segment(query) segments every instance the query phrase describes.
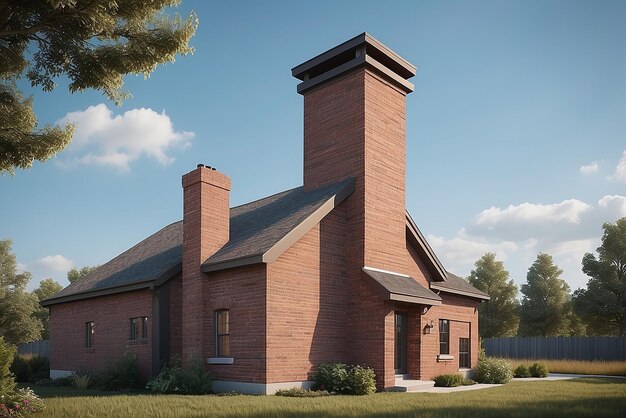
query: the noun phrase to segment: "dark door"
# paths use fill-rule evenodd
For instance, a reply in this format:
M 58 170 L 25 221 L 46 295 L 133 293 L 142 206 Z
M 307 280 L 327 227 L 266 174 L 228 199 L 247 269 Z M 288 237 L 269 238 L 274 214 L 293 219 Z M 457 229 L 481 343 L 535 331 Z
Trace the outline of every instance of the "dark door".
M 407 372 L 407 317 L 406 313 L 395 312 L 395 374 L 403 374 Z

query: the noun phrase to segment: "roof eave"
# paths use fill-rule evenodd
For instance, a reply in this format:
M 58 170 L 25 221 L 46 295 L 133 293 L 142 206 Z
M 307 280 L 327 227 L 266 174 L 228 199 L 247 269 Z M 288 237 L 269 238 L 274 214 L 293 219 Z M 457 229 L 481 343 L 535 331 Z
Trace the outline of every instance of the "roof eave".
M 407 228 L 417 243 L 421 251 L 425 257 L 425 260 L 431 274 L 438 277 L 440 281 L 446 281 L 446 272 L 442 264 L 411 217 L 408 211 L 406 211 Z
M 435 283 L 431 283 L 430 286 L 431 289 L 454 294 L 470 297 L 487 301 L 490 300 L 490 296 L 476 293 L 457 289 L 453 289 L 443 286 L 439 286 Z
M 154 279 L 138 282 L 122 286 L 114 286 L 107 288 L 95 289 L 54 298 L 43 299 L 40 303 L 41 307 L 46 307 L 62 303 L 86 299 L 120 293 L 147 288 L 154 287 Z

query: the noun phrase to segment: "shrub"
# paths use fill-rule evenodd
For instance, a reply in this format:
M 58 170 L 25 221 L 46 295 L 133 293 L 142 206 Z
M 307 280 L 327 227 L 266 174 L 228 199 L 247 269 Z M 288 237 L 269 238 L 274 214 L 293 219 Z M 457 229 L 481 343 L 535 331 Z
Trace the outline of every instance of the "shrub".
M 31 357 L 16 355 L 11 366 L 11 370 L 14 375 L 17 382 L 29 382 L 33 383 L 39 380 L 49 377 L 50 367 L 48 357 L 36 355 Z
M 72 384 L 78 389 L 86 389 L 89 387 L 90 383 L 90 376 L 86 374 L 82 375 L 80 375 L 76 374 L 72 376 Z
M 0 417 L 10 417 L 21 418 L 25 416 L 25 414 L 37 413 L 43 411 L 45 407 L 44 402 L 29 388 L 20 388 L 10 394 L 0 397 Z
M 504 384 L 509 382 L 513 376 L 510 366 L 505 360 L 495 358 L 486 357 L 479 359 L 473 378 L 477 383 L 495 384 Z
M 348 393 L 354 395 L 366 395 L 374 393 L 376 389 L 375 372 L 370 368 L 356 365 L 349 368 L 347 381 Z
M 464 386 L 468 386 L 476 384 L 477 383 L 473 380 L 468 378 L 464 378 L 463 381 L 462 385 Z
M 375 374 L 372 369 L 358 365 L 350 366 L 340 363 L 332 363 L 328 364 L 322 364 L 318 366 L 313 378 L 315 382 L 314 389 L 343 394 L 364 395 L 373 393 L 376 389 L 375 382 Z
M 531 377 L 531 374 L 528 368 L 524 365 L 519 365 L 514 371 L 514 377 L 519 378 L 527 378 Z
M 435 382 L 435 387 L 455 387 L 463 385 L 464 378 L 458 374 L 445 374 L 437 376 L 433 379 Z
M 347 365 L 340 363 L 332 363 L 328 364 L 322 364 L 318 366 L 314 375 L 313 379 L 315 382 L 315 389 L 331 392 L 344 393 L 347 388 L 347 377 L 348 379 Z
M 15 353 L 15 348 L 7 343 L 5 343 L 3 337 L 0 335 L 0 397 L 13 393 L 15 386 L 15 382 L 14 375 L 10 372 L 10 367 L 13 361 Z
M 530 376 L 535 377 L 544 378 L 548 376 L 548 370 L 546 365 L 545 364 L 536 362 L 532 364 L 529 368 Z
M 210 393 L 212 388 L 212 380 L 210 374 L 204 370 L 201 359 L 192 358 L 188 367 L 183 368 L 180 364 L 180 360 L 175 360 L 170 367 L 164 367 L 158 375 L 150 380 L 146 385 L 146 389 L 156 393 L 167 393 L 190 394 L 198 395 Z
M 136 354 L 132 352 L 126 352 L 116 361 L 108 364 L 105 368 L 99 371 L 92 376 L 94 386 L 107 390 L 124 390 L 137 388 L 139 385 L 139 372 L 138 359 Z
M 314 397 L 327 396 L 331 394 L 327 391 L 322 391 L 308 390 L 301 388 L 291 388 L 289 389 L 284 389 L 278 390 L 275 394 L 276 396 L 295 397 Z

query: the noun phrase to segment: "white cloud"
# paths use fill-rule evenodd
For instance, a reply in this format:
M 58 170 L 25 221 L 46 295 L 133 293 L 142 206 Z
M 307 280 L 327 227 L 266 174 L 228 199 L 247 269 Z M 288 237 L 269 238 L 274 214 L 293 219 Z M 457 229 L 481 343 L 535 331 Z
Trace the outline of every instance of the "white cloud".
M 527 270 L 540 251 L 553 255 L 556 264 L 564 270 L 563 278 L 568 281 L 572 289 L 584 286 L 588 278 L 581 272 L 581 260 L 585 253 L 592 252 L 599 246 L 603 222 L 613 222 L 626 215 L 626 196 L 616 195 L 605 195 L 595 205 L 574 199 L 551 204 L 541 204 L 525 203 L 504 208 L 492 207 L 481 212 L 464 228 L 460 229 L 456 236 L 449 238 L 429 235 L 428 240 L 447 268 L 465 277 L 473 267 L 475 261 L 487 252 L 495 252 L 500 260 L 505 260 L 505 266 L 519 285 L 524 282 Z
M 583 175 L 588 175 L 596 173 L 599 171 L 599 165 L 597 161 L 594 161 L 590 163 L 591 164 L 581 166 L 579 170 Z
M 68 159 L 60 161 L 62 165 L 85 164 L 93 164 L 113 167 L 124 171 L 128 171 L 132 162 L 143 156 L 151 158 L 164 165 L 169 164 L 175 159 L 165 153 L 173 147 L 186 148 L 194 136 L 194 132 L 175 131 L 169 117 L 164 112 L 160 114 L 151 109 L 141 108 L 132 109 L 121 114 L 114 116 L 112 111 L 104 104 L 98 104 L 81 111 L 70 112 L 56 123 L 63 124 L 70 122 L 77 125 L 73 139 L 67 151 Z
M 621 159 L 620 159 L 613 175 L 609 176 L 609 179 L 614 180 L 625 182 L 626 182 L 626 150 L 625 150 L 622 155 Z
M 74 265 L 73 261 L 61 255 L 54 255 L 52 256 L 46 256 L 39 259 L 36 262 L 37 265 L 43 268 L 57 271 L 62 272 L 66 272 L 70 270 Z

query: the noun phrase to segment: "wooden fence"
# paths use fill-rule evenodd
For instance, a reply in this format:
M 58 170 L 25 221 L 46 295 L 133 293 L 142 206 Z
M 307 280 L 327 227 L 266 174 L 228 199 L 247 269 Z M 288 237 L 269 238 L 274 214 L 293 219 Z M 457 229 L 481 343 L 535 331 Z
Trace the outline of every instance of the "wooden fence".
M 488 356 L 518 359 L 558 359 L 581 360 L 626 360 L 626 337 L 513 337 L 509 338 L 483 338 L 483 347 Z
M 19 355 L 32 356 L 38 355 L 48 357 L 50 356 L 50 340 L 40 340 L 28 343 L 24 343 L 18 344 L 17 350 Z

